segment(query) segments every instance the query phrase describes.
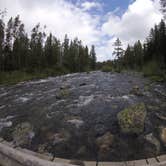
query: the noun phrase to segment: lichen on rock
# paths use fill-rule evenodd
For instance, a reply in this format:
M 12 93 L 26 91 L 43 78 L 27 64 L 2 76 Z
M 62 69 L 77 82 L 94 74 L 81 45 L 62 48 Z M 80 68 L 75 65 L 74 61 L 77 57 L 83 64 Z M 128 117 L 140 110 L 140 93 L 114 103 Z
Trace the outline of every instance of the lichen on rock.
M 144 125 L 146 114 L 146 108 L 144 103 L 140 103 L 140 104 L 133 105 L 125 109 L 118 113 L 117 118 L 118 116 L 118 122 L 122 132 L 124 133 L 133 134 L 138 134 L 143 132 L 144 130 Z
M 138 96 L 143 96 L 143 95 L 138 85 L 135 85 L 130 92 L 132 94 Z
M 18 124 L 15 128 L 12 135 L 13 135 L 13 139 L 15 144 L 18 145 L 22 146 L 23 145 L 27 145 L 31 143 L 31 141 L 35 134 L 33 130 L 33 126 L 28 122 L 24 122 L 19 124 Z

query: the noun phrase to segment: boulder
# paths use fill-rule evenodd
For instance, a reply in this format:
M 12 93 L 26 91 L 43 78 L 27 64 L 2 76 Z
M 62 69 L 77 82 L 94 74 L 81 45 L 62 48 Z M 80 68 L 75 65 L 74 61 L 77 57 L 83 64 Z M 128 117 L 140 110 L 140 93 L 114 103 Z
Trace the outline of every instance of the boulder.
M 122 133 L 133 134 L 139 134 L 143 132 L 144 130 L 144 126 L 146 115 L 146 111 L 145 104 L 143 103 L 139 103 L 141 104 L 137 104 L 129 107 L 125 109 L 120 112 L 119 112 L 117 116 L 119 125 L 121 129 Z
M 97 138 L 96 140 L 96 144 L 99 150 L 98 152 L 99 156 L 100 159 L 104 159 L 107 158 L 108 155 L 110 151 L 111 147 L 113 143 L 114 137 L 110 132 L 105 133 L 103 136 Z
M 12 134 L 14 142 L 17 146 L 20 145 L 20 146 L 23 145 L 28 145 L 30 144 L 32 139 L 35 135 L 33 130 L 33 126 L 29 123 L 27 122 L 23 122 L 25 123 L 21 123 L 16 126 Z

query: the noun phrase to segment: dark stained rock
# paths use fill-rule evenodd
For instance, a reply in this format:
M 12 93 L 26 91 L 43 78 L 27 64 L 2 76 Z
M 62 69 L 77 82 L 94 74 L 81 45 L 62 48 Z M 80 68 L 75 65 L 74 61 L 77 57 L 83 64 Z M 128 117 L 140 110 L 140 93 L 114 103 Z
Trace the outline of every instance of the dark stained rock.
M 160 143 L 158 139 L 151 133 L 149 135 L 148 133 L 145 137 L 146 140 L 150 145 L 153 150 L 153 155 L 154 153 L 156 157 L 159 153 L 160 151 Z M 146 146 L 145 148 L 147 148 Z
M 110 149 L 112 145 L 114 140 L 114 136 L 109 132 L 106 133 L 102 136 L 97 138 L 96 140 L 96 144 L 98 147 L 99 151 L 98 154 L 99 152 L 99 157 L 100 159 L 104 159 L 107 158 L 110 151 Z
M 80 83 L 82 84 L 79 84 L 79 86 L 86 86 L 88 84 L 84 83 Z
M 87 152 L 87 150 L 86 146 L 81 146 L 78 150 L 76 154 L 78 156 L 85 156 Z

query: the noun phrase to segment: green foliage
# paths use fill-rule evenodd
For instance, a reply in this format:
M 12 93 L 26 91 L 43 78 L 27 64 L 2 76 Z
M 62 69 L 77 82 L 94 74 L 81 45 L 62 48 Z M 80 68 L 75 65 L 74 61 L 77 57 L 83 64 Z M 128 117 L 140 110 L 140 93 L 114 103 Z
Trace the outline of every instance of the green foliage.
M 114 50 L 113 54 L 117 57 L 115 58 L 120 58 L 124 55 L 123 54 L 122 44 L 119 38 L 117 38 L 113 46 L 115 47 Z
M 22 71 L 15 71 L 11 72 L 1 72 L 0 75 L 0 84 L 6 84 L 4 85 L 15 84 L 21 82 L 30 80 L 34 79 L 38 79 L 43 78 L 49 76 L 45 73 L 29 73 Z
M 155 27 L 151 29 L 150 34 L 147 38 L 145 43 L 142 45 L 140 41 L 135 42 L 133 46 L 128 45 L 127 49 L 125 50 L 124 55 L 121 47 L 122 45 L 120 39 L 117 39 L 115 43 L 114 42 L 115 50 L 113 54 L 117 55 L 116 56 L 116 59 L 111 62 L 114 71 L 119 72 L 123 71 L 124 70 L 133 70 L 141 72 L 143 72 L 145 76 L 152 77 L 150 78 L 154 81 L 165 81 L 166 66 L 166 50 L 165 46 L 166 40 L 166 26 L 164 20 L 161 20 L 160 24 L 153 26 Z M 99 64 L 100 68 L 100 69 L 107 64 L 107 62 L 102 63 L 104 64 Z M 108 60 L 108 65 L 110 63 Z
M 54 67 L 56 68 L 47 68 L 39 72 L 39 71 L 34 72 L 30 71 L 31 72 L 27 71 L 16 71 L 4 72 L 0 72 L 0 84 L 8 85 L 26 81 L 30 80 L 37 79 L 45 78 L 49 76 L 55 76 L 69 73 L 66 69 L 62 68 Z
M 101 70 L 104 72 L 112 72 L 113 70 L 112 66 L 108 65 L 104 65 Z
M 157 62 L 155 61 L 152 61 L 148 62 L 145 66 L 144 64 L 143 70 L 144 76 L 148 76 L 161 75 L 161 71 L 159 66 Z
M 164 71 L 162 70 L 161 69 L 159 64 L 155 61 L 151 61 L 147 63 L 143 68 L 143 73 L 145 77 L 149 77 L 152 81 L 157 82 L 162 82 L 166 81 L 166 75 Z
M 65 35 L 64 42 L 61 43 L 57 38 L 50 33 L 47 37 L 44 31 L 43 33 L 41 30 L 40 24 L 37 24 L 32 30 L 29 38 L 25 30 L 24 25 L 21 21 L 18 14 L 18 16 L 14 18 L 10 18 L 6 27 L 3 19 L 0 19 L 0 79 L 0 83 L 4 83 L 11 82 L 13 83 L 40 77 L 57 75 L 76 72 L 83 72 L 97 69 L 96 68 L 96 59 L 95 46 L 92 46 L 90 53 L 88 47 L 83 45 L 81 41 L 76 38 L 73 40 L 68 39 L 67 35 Z M 2 15 L 0 12 L 0 16 Z
M 92 69 L 93 70 L 97 69 L 96 68 L 96 58 L 95 47 L 96 46 L 92 45 L 90 53 L 90 66 Z

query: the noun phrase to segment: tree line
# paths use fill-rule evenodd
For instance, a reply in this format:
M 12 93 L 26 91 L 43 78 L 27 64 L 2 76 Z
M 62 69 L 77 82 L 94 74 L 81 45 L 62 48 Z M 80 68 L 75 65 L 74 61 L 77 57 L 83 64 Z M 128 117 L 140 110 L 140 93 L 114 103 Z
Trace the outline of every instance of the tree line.
M 73 40 L 69 40 L 68 36 L 66 34 L 63 43 L 56 37 L 51 33 L 47 36 L 45 32 L 41 31 L 41 27 L 39 23 L 33 28 L 30 35 L 25 31 L 25 26 L 20 19 L 19 15 L 14 18 L 10 18 L 6 25 L 5 25 L 3 17 L 5 13 L 1 12 L 0 15 L 1 16 L 0 21 L 0 72 L 20 71 L 33 72 L 38 72 L 42 71 L 46 69 L 50 69 L 59 71 L 74 72 L 82 72 L 90 70 L 95 70 L 96 66 L 96 58 L 95 47 L 93 44 L 90 51 L 88 46 L 84 46 L 81 41 L 77 37 Z
M 138 40 L 134 45 L 128 45 L 126 50 L 122 50 L 122 43 L 119 38 L 115 41 L 114 45 L 115 49 L 113 54 L 115 54 L 116 58 L 112 63 L 112 65 L 120 70 L 122 69 L 141 70 L 150 64 L 151 66 L 148 67 L 153 68 L 157 68 L 154 70 L 161 71 L 166 71 L 166 47 L 165 49 L 166 43 L 166 25 L 163 19 L 159 24 L 154 26 L 151 30 L 149 35 L 146 40 L 143 44 Z

